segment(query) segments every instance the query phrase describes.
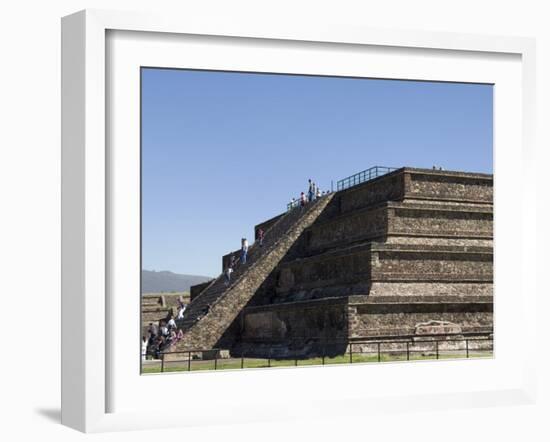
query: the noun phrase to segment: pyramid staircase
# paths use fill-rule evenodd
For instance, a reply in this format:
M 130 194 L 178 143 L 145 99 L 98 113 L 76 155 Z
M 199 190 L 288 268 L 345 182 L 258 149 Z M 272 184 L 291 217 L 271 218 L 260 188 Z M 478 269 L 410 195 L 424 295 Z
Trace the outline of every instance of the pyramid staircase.
M 213 348 L 226 330 L 250 300 L 260 286 L 281 260 L 300 236 L 305 229 L 311 226 L 332 199 L 335 194 L 330 194 L 317 199 L 301 208 L 292 209 L 283 216 L 270 228 L 266 231 L 262 248 L 257 241 L 249 249 L 246 265 L 238 262 L 234 268 L 230 284 L 226 284 L 224 274 L 220 275 L 191 302 L 186 311 L 183 319 L 179 321 L 178 326 L 185 333 L 183 338 L 171 351 L 204 350 Z

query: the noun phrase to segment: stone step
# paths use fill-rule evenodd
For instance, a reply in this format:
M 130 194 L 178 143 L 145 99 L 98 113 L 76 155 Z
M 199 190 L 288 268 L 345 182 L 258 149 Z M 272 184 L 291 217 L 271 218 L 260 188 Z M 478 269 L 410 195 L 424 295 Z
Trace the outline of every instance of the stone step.
M 150 300 L 146 300 L 142 299 L 142 305 L 161 305 L 161 303 L 157 300 L 154 301 Z

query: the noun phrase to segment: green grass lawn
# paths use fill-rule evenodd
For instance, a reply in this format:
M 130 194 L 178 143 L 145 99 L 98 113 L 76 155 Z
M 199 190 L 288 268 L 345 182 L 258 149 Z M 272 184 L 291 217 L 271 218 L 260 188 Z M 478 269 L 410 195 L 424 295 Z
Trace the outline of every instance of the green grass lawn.
M 356 363 L 378 363 L 378 354 L 353 353 L 351 360 L 349 353 L 331 358 L 327 357 L 323 359 L 319 357 L 315 358 L 293 360 L 285 359 L 272 359 L 246 358 L 242 360 L 238 358 L 211 360 L 204 361 L 200 360 L 192 360 L 190 364 L 186 361 L 165 362 L 164 372 L 174 372 L 189 371 L 223 370 L 232 370 L 244 368 L 272 368 L 281 367 L 330 365 Z M 409 357 L 410 361 L 445 359 L 466 359 L 466 352 L 448 351 L 442 351 L 437 358 L 435 353 L 410 352 Z M 379 362 L 407 361 L 407 354 L 403 351 L 393 353 L 381 353 Z M 161 373 L 161 361 L 145 363 L 142 367 L 142 374 L 148 374 Z M 469 358 L 492 358 L 493 351 L 470 351 Z

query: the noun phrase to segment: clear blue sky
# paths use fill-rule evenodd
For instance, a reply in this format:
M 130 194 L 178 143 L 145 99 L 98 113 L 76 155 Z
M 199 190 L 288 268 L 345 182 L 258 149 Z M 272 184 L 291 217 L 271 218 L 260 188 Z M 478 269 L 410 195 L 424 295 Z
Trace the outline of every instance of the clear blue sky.
M 493 117 L 493 88 L 489 85 L 423 82 L 155 69 L 142 69 L 142 260 L 144 269 L 213 276 L 221 271 L 221 255 L 239 248 L 241 237 L 254 238 L 253 225 L 285 211 L 287 202 L 306 188 L 309 177 L 324 189 L 329 189 L 332 182 L 374 165 L 424 167 L 441 166 L 445 169 L 492 173 Z

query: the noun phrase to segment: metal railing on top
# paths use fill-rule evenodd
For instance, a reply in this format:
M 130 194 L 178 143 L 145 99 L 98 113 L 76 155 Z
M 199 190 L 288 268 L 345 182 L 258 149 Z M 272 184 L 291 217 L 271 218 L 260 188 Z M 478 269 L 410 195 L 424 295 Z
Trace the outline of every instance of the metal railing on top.
M 343 190 L 371 180 L 399 169 L 395 167 L 378 166 L 374 166 L 370 168 L 345 178 L 341 180 L 337 181 L 337 191 Z M 293 198 L 287 205 L 287 212 L 295 208 L 302 206 L 301 197 Z M 333 191 L 331 183 L 331 191 L 324 191 L 321 196 L 323 196 Z M 306 199 L 305 204 L 309 203 L 308 194 L 305 194 Z M 314 199 L 318 198 L 316 195 Z
M 343 190 L 357 185 L 368 181 L 378 177 L 389 173 L 398 169 L 394 167 L 374 166 L 373 167 L 357 173 L 341 180 L 337 181 L 337 191 Z

